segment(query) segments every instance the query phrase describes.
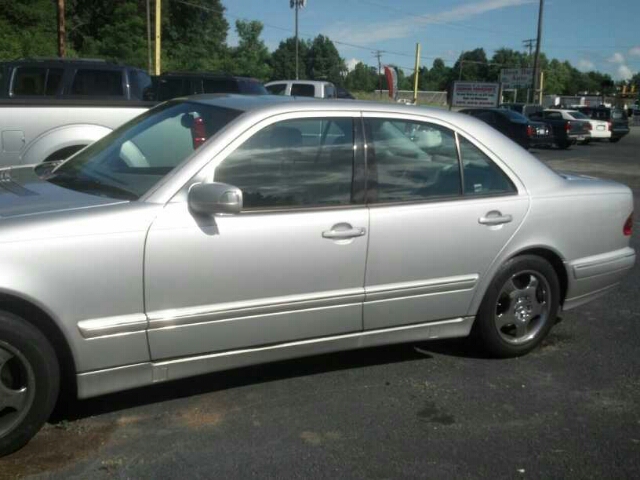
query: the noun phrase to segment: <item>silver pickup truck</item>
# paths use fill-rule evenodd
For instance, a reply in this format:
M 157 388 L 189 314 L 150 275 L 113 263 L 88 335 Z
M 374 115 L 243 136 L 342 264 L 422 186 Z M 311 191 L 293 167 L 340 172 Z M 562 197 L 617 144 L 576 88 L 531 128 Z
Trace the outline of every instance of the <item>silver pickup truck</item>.
M 117 127 L 148 109 L 152 103 L 144 101 L 151 87 L 151 80 L 144 70 L 119 64 L 96 60 L 70 59 L 24 59 L 0 64 L 0 167 L 14 165 L 30 164 L 66 158 L 85 146 L 99 139 Z
M 6 102 L 0 101 L 0 167 L 15 165 L 22 165 L 64 159 L 85 146 L 101 138 L 122 124 L 147 110 L 149 106 L 142 103 L 120 102 L 120 104 L 95 102 L 91 104 L 85 102 L 76 104 L 65 101 L 52 101 L 47 104 L 40 103 Z

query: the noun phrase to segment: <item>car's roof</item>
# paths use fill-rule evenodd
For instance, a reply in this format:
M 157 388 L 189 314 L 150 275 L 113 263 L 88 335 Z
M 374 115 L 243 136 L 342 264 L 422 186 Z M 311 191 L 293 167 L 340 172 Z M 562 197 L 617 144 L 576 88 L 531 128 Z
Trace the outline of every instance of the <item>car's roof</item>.
M 238 76 L 229 74 L 222 72 L 206 72 L 189 71 L 185 72 L 168 72 L 164 73 L 157 77 L 157 78 L 161 79 L 166 78 L 174 78 L 185 77 L 192 78 L 196 77 L 218 79 L 246 80 L 258 81 L 257 79 L 247 76 Z
M 319 85 L 332 84 L 332 82 L 328 81 L 306 80 L 275 80 L 277 81 L 272 81 L 265 84 L 265 85 L 269 85 L 283 83 L 290 83 L 294 82 L 300 84 L 315 85 Z

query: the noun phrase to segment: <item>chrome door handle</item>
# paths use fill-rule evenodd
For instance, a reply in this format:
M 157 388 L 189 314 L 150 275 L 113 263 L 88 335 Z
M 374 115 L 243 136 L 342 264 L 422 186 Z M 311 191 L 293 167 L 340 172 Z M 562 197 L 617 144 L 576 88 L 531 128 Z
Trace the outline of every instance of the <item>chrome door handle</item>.
M 491 211 L 486 214 L 486 216 L 481 217 L 477 220 L 481 224 L 491 226 L 495 226 L 505 224 L 513 221 L 513 216 L 508 214 L 503 216 L 500 211 Z
M 334 229 L 322 232 L 322 237 L 329 239 L 346 239 L 363 236 L 366 234 L 366 229 L 357 227 L 356 228 L 340 229 Z

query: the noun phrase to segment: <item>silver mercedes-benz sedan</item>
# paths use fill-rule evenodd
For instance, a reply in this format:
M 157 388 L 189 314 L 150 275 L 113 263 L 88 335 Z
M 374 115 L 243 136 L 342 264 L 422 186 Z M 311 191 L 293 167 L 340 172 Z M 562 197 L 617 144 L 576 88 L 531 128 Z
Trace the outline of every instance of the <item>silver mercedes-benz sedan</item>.
M 504 357 L 524 354 L 537 346 L 553 326 L 558 310 L 573 308 L 611 290 L 634 264 L 636 252 L 628 246 L 632 228 L 632 194 L 628 187 L 613 182 L 555 173 L 491 127 L 471 117 L 441 110 L 379 103 L 299 100 L 280 97 L 199 96 L 165 103 L 138 117 L 62 163 L 3 169 L 0 177 L 0 455 L 23 446 L 47 420 L 63 386 L 83 398 L 244 365 L 376 345 L 471 335 L 490 355 Z

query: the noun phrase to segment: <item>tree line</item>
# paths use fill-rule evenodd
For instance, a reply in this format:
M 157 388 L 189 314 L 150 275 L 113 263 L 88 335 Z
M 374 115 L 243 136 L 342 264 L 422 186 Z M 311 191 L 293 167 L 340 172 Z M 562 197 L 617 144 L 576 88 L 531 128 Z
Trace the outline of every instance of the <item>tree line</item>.
M 162 6 L 162 71 L 220 71 L 267 80 L 295 78 L 295 38 L 285 38 L 272 53 L 261 38 L 263 26 L 259 21 L 237 20 L 234 25 L 238 38 L 238 46 L 228 46 L 227 41 L 230 26 L 224 15 L 224 7 L 219 0 L 164 0 Z M 148 66 L 146 0 L 66 0 L 66 31 L 67 53 L 70 57 L 104 58 L 143 68 Z M 55 56 L 57 52 L 56 0 L 0 0 L 0 60 L 28 57 Z M 419 90 L 447 91 L 455 80 L 498 81 L 500 69 L 527 67 L 533 64 L 531 55 L 507 48 L 498 49 L 490 58 L 481 47 L 461 54 L 453 66 L 447 66 L 442 58 L 435 58 L 430 65 L 419 67 Z M 320 35 L 312 39 L 301 39 L 299 43 L 299 78 L 329 80 L 353 91 L 371 92 L 380 87 L 387 89 L 386 80 L 374 67 L 359 62 L 350 72 L 330 38 Z M 610 94 L 616 91 L 616 84 L 610 76 L 596 71 L 582 72 L 568 62 L 548 58 L 542 53 L 539 64 L 545 73 L 545 92 L 570 95 L 584 92 Z M 397 67 L 399 89 L 413 89 L 414 71 L 409 74 Z M 640 73 L 631 80 L 640 86 Z

